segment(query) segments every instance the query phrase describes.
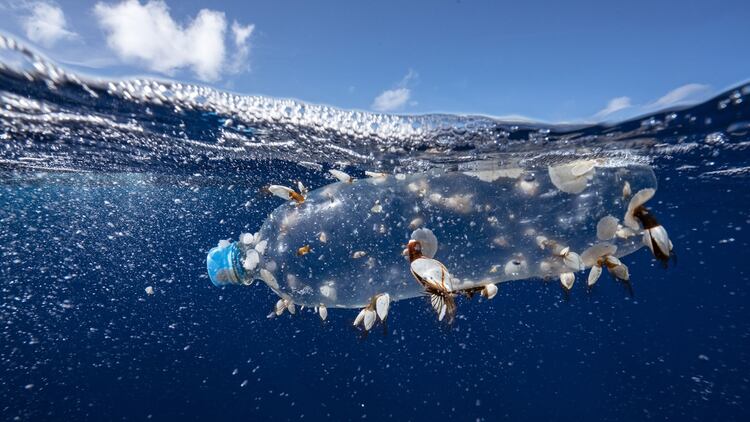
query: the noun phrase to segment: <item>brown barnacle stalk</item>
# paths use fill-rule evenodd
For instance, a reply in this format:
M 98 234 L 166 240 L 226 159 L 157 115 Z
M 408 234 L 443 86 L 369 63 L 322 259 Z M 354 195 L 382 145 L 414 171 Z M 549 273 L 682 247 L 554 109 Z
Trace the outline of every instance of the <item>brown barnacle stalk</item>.
M 666 268 L 670 259 L 676 259 L 673 250 L 673 246 L 666 230 L 658 221 L 648 208 L 644 205 L 655 193 L 654 189 L 643 189 L 634 195 L 629 204 L 626 216 L 624 221 L 627 226 L 633 229 L 637 230 L 640 225 L 643 229 L 643 244 L 649 248 L 656 259 Z
M 414 240 L 410 240 L 407 245 L 407 248 L 404 250 L 403 255 L 407 256 L 410 263 L 422 257 L 421 245 L 419 241 Z
M 302 204 L 305 200 L 305 197 L 301 194 L 294 191 L 293 191 L 289 193 L 289 198 L 294 201 L 298 204 Z
M 480 294 L 483 297 L 489 300 L 493 299 L 496 295 L 498 291 L 498 287 L 494 284 L 491 283 L 486 285 L 468 288 L 463 289 L 458 292 L 468 299 L 472 299 L 476 294 Z
M 664 267 L 667 267 L 670 259 L 676 259 L 673 250 L 673 245 L 669 238 L 666 230 L 646 208 L 642 206 L 635 210 L 635 216 L 644 226 L 643 242 L 651 251 L 656 258 L 661 262 Z
M 483 287 L 479 286 L 481 287 L 475 287 L 467 288 L 463 289 L 458 292 L 459 293 L 463 296 L 468 299 L 473 299 L 473 297 L 477 294 L 482 292 L 483 288 Z

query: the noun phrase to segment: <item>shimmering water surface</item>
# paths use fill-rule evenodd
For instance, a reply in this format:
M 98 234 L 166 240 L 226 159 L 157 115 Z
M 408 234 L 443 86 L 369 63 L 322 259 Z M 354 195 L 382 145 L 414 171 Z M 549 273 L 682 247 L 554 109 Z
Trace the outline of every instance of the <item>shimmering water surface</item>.
M 152 80 L 99 80 L 68 73 L 7 38 L 0 38 L 3 60 L 0 75 L 0 410 L 4 419 L 141 420 L 145 419 L 340 420 L 365 419 L 424 420 L 445 417 L 462 420 L 530 419 L 549 420 L 746 420 L 750 412 L 750 320 L 747 257 L 750 226 L 750 86 L 737 86 L 704 103 L 613 124 L 552 125 L 453 115 L 391 116 L 346 111 L 294 101 L 234 95 L 199 86 Z M 633 279 L 633 296 L 605 275 L 590 293 L 581 274 L 567 297 L 556 282 L 537 280 L 505 282 L 493 302 L 459 300 L 459 316 L 451 327 L 439 324 L 424 298 L 393 302 L 387 324 L 364 336 L 351 326 L 356 310 L 332 310 L 324 324 L 310 308 L 275 319 L 266 318 L 277 298 L 265 285 L 213 287 L 206 276 L 205 254 L 218 240 L 256 231 L 280 201 L 262 192 L 268 184 L 294 185 L 298 179 L 313 189 L 335 181 L 326 171 L 337 167 L 359 178 L 366 172 L 474 171 L 498 167 L 545 168 L 575 158 L 598 158 L 624 165 L 651 165 L 658 179 L 658 195 L 649 204 L 670 232 L 679 263 L 664 271 L 644 248 L 624 258 Z

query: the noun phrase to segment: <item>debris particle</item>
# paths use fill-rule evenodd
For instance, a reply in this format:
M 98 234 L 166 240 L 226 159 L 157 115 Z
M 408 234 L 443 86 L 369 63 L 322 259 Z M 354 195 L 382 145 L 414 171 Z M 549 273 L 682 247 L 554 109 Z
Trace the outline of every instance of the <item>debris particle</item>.
M 297 255 L 299 256 L 303 256 L 307 254 L 311 251 L 311 249 L 310 245 L 304 245 L 297 250 Z

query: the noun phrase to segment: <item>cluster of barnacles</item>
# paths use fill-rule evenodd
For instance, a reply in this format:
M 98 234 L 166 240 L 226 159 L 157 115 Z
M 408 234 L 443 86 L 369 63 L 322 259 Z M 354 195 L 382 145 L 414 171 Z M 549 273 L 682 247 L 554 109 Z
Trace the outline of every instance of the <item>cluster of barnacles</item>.
M 665 268 L 671 259 L 675 261 L 676 257 L 673 251 L 673 245 L 669 238 L 667 231 L 657 220 L 651 212 L 643 205 L 655 195 L 655 189 L 650 188 L 641 190 L 634 195 L 630 201 L 628 207 L 624 220 L 625 225 L 634 230 L 638 230 L 642 225 L 643 229 L 643 244 L 649 248 L 656 259 L 660 261 Z
M 559 275 L 560 283 L 566 292 L 571 290 L 575 281 L 575 273 L 591 266 L 586 282 L 589 289 L 595 286 L 605 267 L 614 279 L 629 285 L 630 276 L 628 267 L 616 257 L 617 245 L 607 242 L 616 238 L 627 239 L 642 232 L 642 242 L 666 268 L 670 259 L 674 259 L 673 246 L 666 231 L 644 204 L 653 197 L 656 190 L 649 188 L 639 191 L 631 197 L 622 225 L 616 217 L 606 215 L 597 224 L 597 238 L 601 241 L 587 249 L 580 255 L 567 246 L 541 235 L 536 237 L 536 243 L 542 250 L 547 250 L 569 270 Z M 499 287 L 491 283 L 486 285 L 458 290 L 453 289 L 453 279 L 443 264 L 433 258 L 437 245 L 437 240 L 429 229 L 419 229 L 414 232 L 404 253 L 410 262 L 412 275 L 424 288 L 433 309 L 441 322 L 447 316 L 449 321 L 453 320 L 455 313 L 455 296 L 462 295 L 470 298 L 479 293 L 487 299 L 495 298 Z M 368 305 L 361 309 L 353 323 L 355 327 L 361 326 L 365 332 L 370 331 L 378 321 L 385 323 L 391 300 L 389 294 L 383 293 L 372 297 Z M 578 192 L 591 177 L 595 162 L 587 162 L 585 166 L 581 165 L 562 169 L 573 175 L 550 173 L 551 178 L 566 181 L 563 191 Z M 267 189 L 275 195 L 294 202 L 298 205 L 304 202 L 308 190 L 298 181 L 298 191 L 284 186 L 272 185 Z M 295 314 L 295 306 L 291 299 L 281 298 L 269 316 L 279 316 L 285 312 Z M 341 170 L 328 170 L 332 176 L 344 183 L 352 183 L 356 180 Z M 327 318 L 328 312 L 325 305 L 321 304 L 314 308 L 324 322 Z M 623 190 L 623 200 L 631 196 L 631 187 L 626 181 Z M 301 256 L 311 251 L 309 245 L 303 245 L 296 253 Z M 366 172 L 367 176 L 374 178 L 386 177 L 386 174 Z M 416 219 L 409 224 L 412 229 L 418 227 L 422 223 Z M 382 207 L 377 201 L 372 211 L 380 212 Z M 321 233 L 321 242 L 325 242 L 325 233 Z
M 591 268 L 587 280 L 587 286 L 591 289 L 601 276 L 604 266 L 609 272 L 615 279 L 625 283 L 629 283 L 629 272 L 628 267 L 619 260 L 615 255 L 617 247 L 610 243 L 598 243 L 585 251 L 584 254 L 585 261 L 591 264 Z
M 261 264 L 261 258 L 264 254 L 267 246 L 268 241 L 261 238 L 259 233 L 251 234 L 253 233 L 243 233 L 240 237 L 240 243 L 245 250 L 245 256 L 242 264 L 244 271 L 254 271 Z
M 371 300 L 370 303 L 359 312 L 353 323 L 355 327 L 362 325 L 365 331 L 369 331 L 373 327 L 377 320 L 379 320 L 384 323 L 388 315 L 390 304 L 390 298 L 389 294 L 385 293 L 374 296 Z
M 280 298 L 276 303 L 272 311 L 267 316 L 267 318 L 279 317 L 286 311 L 293 315 L 296 314 L 296 306 L 292 300 L 288 298 Z M 320 316 L 321 320 L 326 321 L 328 314 L 327 308 L 323 303 L 314 309 L 316 313 Z M 304 310 L 304 305 L 299 308 Z
M 287 311 L 292 315 L 296 314 L 296 307 L 294 303 L 291 299 L 284 298 L 280 298 L 276 303 L 273 310 L 267 317 L 269 318 L 281 316 L 285 312 L 283 311 Z
M 384 293 L 373 296 L 367 306 L 361 309 L 354 321 L 353 326 L 357 327 L 361 325 L 365 331 L 369 331 L 377 321 L 385 322 L 388 315 L 391 300 L 389 294 Z M 296 306 L 292 300 L 288 298 L 280 298 L 276 303 L 272 311 L 268 314 L 268 318 L 277 317 L 283 315 L 286 310 L 292 315 L 296 314 Z M 320 304 L 313 309 L 317 313 L 323 322 L 328 318 L 328 310 L 325 304 Z M 303 305 L 300 309 L 304 309 Z
M 542 248 L 551 248 L 554 255 L 563 257 L 566 266 L 575 270 L 582 269 L 587 265 L 591 266 L 586 285 L 591 288 L 596 284 L 605 267 L 614 278 L 629 287 L 630 276 L 628 267 L 615 256 L 617 246 L 606 242 L 615 238 L 627 239 L 642 230 L 642 243 L 649 248 L 655 258 L 666 268 L 670 259 L 676 259 L 673 250 L 673 245 L 669 238 L 666 230 L 656 219 L 644 204 L 654 196 L 655 190 L 650 187 L 639 191 L 631 198 L 623 221 L 624 225 L 619 224 L 618 219 L 612 216 L 605 216 L 597 223 L 597 238 L 603 242 L 594 245 L 583 253 L 583 259 L 576 254 L 543 236 L 537 236 L 537 243 Z M 561 285 L 567 292 L 571 289 L 575 281 L 575 274 L 571 272 L 566 272 L 559 275 Z M 626 182 L 623 189 L 623 199 L 631 195 L 630 185 Z
M 567 269 L 572 270 L 562 273 L 559 277 L 562 287 L 567 291 L 571 290 L 575 280 L 574 271 L 579 271 L 585 268 L 582 258 L 578 253 L 572 251 L 569 246 L 564 246 L 554 240 L 548 239 L 546 236 L 540 235 L 536 237 L 536 242 L 539 247 L 544 250 L 550 250 L 553 256 L 560 258 Z
M 430 229 L 422 228 L 414 231 L 403 254 L 409 260 L 411 273 L 417 282 L 423 286 L 425 293 L 430 299 L 430 303 L 440 322 L 447 317 L 449 323 L 454 320 L 456 310 L 455 298 L 459 293 L 470 298 L 476 293 L 480 291 L 482 296 L 488 299 L 494 298 L 498 290 L 497 286 L 491 283 L 483 286 L 455 290 L 454 285 L 458 280 L 453 278 L 444 265 L 434 258 L 437 248 L 437 239 Z

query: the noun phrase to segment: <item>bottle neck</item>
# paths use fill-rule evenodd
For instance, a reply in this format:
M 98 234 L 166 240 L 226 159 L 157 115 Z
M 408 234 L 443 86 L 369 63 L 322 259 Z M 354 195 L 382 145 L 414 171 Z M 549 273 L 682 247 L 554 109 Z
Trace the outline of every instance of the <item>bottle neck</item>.
M 230 273 L 231 280 L 231 284 L 240 284 L 244 281 L 246 276 L 246 272 L 242 264 L 244 253 L 240 245 L 236 242 L 232 242 L 232 243 L 229 247 L 230 249 L 228 253 L 228 259 L 231 264 L 231 275 Z
M 209 277 L 214 285 L 219 286 L 230 284 L 240 284 L 245 280 L 247 276 L 242 264 L 243 253 L 237 243 L 234 242 L 227 245 L 221 245 L 212 249 L 207 256 L 207 266 Z

